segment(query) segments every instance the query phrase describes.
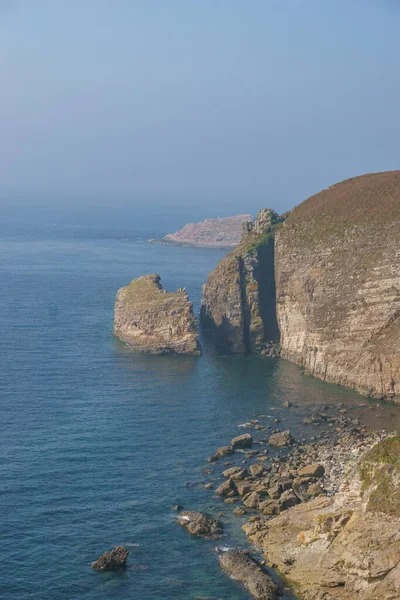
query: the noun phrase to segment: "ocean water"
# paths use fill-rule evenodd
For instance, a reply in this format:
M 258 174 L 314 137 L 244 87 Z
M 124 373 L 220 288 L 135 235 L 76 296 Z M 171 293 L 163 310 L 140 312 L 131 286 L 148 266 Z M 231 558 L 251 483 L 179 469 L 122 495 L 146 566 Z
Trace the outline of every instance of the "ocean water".
M 350 406 L 365 402 L 376 420 L 386 425 L 387 412 L 374 401 L 369 402 L 354 393 L 304 377 L 297 367 L 284 361 L 249 357 L 220 356 L 207 346 L 202 357 L 162 357 L 137 355 L 111 336 L 115 290 L 141 274 L 159 272 L 168 291 L 185 285 L 198 313 L 202 283 L 225 251 L 183 248 L 145 243 L 146 238 L 160 236 L 179 226 L 179 214 L 152 215 L 132 210 L 131 219 L 109 213 L 92 218 L 89 214 L 42 215 L 26 212 L 5 214 L 1 224 L 0 247 L 1 292 L 0 297 L 1 342 L 0 531 L 0 598 L 8 600 L 205 599 L 243 600 L 249 597 L 245 590 L 219 570 L 216 546 L 246 546 L 246 541 L 230 507 L 204 489 L 204 483 L 218 477 L 221 467 L 207 477 L 202 472 L 212 451 L 242 431 L 238 425 L 263 413 L 266 420 L 278 417 L 299 436 L 307 435 L 301 420 L 310 405 L 343 402 Z M 219 543 L 193 538 L 177 524 L 172 506 L 178 503 L 187 508 L 206 510 L 223 515 L 227 533 Z M 130 550 L 128 570 L 118 573 L 98 573 L 89 568 L 98 555 L 116 545 L 127 545 Z M 284 411 L 280 405 L 286 398 L 299 404 L 297 411 Z

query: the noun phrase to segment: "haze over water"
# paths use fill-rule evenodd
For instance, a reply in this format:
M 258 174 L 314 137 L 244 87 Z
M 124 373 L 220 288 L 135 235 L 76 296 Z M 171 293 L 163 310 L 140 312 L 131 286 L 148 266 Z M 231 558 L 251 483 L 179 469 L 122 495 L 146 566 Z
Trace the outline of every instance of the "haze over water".
M 62 219 L 52 215 L 3 215 L 0 234 L 0 264 L 2 287 L 0 314 L 2 341 L 0 356 L 2 433 L 0 437 L 1 563 L 6 566 L 1 577 L 0 598 L 14 600 L 183 599 L 209 597 L 245 600 L 248 596 L 240 586 L 220 572 L 214 542 L 195 539 L 177 525 L 172 505 L 223 513 L 227 528 L 220 546 L 245 545 L 239 520 L 231 516 L 231 509 L 204 489 L 206 457 L 241 431 L 237 425 L 263 414 L 272 421 L 276 416 L 298 436 L 306 435 L 301 421 L 309 405 L 343 402 L 350 404 L 369 402 L 352 392 L 304 377 L 296 366 L 283 361 L 249 357 L 218 356 L 207 347 L 202 358 L 145 356 L 135 354 L 111 336 L 115 290 L 143 273 L 159 272 L 166 290 L 186 287 L 198 313 L 202 283 L 225 251 L 183 248 L 144 243 L 148 237 L 159 237 L 181 225 L 182 215 L 169 211 L 169 222 L 150 211 L 132 209 L 126 220 L 109 213 L 86 220 L 72 213 Z M 123 573 L 108 574 L 92 572 L 90 565 L 100 554 L 118 544 L 130 547 L 129 568 Z M 283 411 L 280 403 L 287 399 L 300 405 L 296 411 Z

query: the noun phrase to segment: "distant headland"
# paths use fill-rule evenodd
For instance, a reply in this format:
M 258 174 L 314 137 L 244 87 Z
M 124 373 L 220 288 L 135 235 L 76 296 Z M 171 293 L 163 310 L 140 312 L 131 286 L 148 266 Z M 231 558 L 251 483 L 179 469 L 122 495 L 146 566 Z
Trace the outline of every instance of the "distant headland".
M 243 223 L 254 220 L 252 214 L 241 214 L 235 216 L 212 219 L 207 219 L 201 222 L 187 224 L 181 229 L 158 240 L 149 240 L 149 242 L 153 242 L 177 245 L 208 247 L 234 248 L 240 241 L 242 233 Z

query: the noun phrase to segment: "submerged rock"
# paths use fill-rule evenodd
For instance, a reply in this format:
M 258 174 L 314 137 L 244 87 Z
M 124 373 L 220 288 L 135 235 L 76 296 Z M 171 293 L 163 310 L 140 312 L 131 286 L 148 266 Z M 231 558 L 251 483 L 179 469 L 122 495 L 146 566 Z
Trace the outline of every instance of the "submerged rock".
M 115 570 L 125 568 L 127 559 L 129 552 L 127 548 L 121 546 L 117 546 L 110 552 L 106 552 L 98 558 L 92 566 L 93 569 L 98 570 Z
M 221 555 L 220 560 L 220 567 L 236 580 L 243 584 L 251 595 L 257 600 L 275 600 L 279 594 L 279 589 L 270 576 L 257 561 L 252 558 L 245 552 L 237 550 L 228 550 Z
M 223 531 L 223 525 L 221 521 L 209 514 L 198 511 L 184 511 L 179 514 L 178 519 L 179 524 L 186 529 L 193 535 L 212 538 L 221 535 Z
M 120 289 L 117 294 L 115 306 L 114 321 L 114 334 L 137 350 L 145 353 L 158 354 L 200 354 L 200 348 L 197 327 L 192 305 L 185 290 L 179 290 L 174 293 L 169 293 L 162 289 L 159 275 L 146 275 L 132 281 L 129 285 Z

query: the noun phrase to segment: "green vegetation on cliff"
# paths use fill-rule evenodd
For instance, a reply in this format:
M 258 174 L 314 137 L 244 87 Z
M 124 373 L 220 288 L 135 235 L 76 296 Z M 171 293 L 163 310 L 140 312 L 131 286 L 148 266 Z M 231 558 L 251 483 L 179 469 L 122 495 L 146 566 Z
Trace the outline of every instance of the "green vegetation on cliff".
M 400 515 L 400 435 L 384 439 L 376 445 L 364 455 L 360 467 L 360 476 L 362 483 L 362 490 L 365 494 L 369 493 L 367 510 L 373 512 L 379 512 L 395 516 Z

